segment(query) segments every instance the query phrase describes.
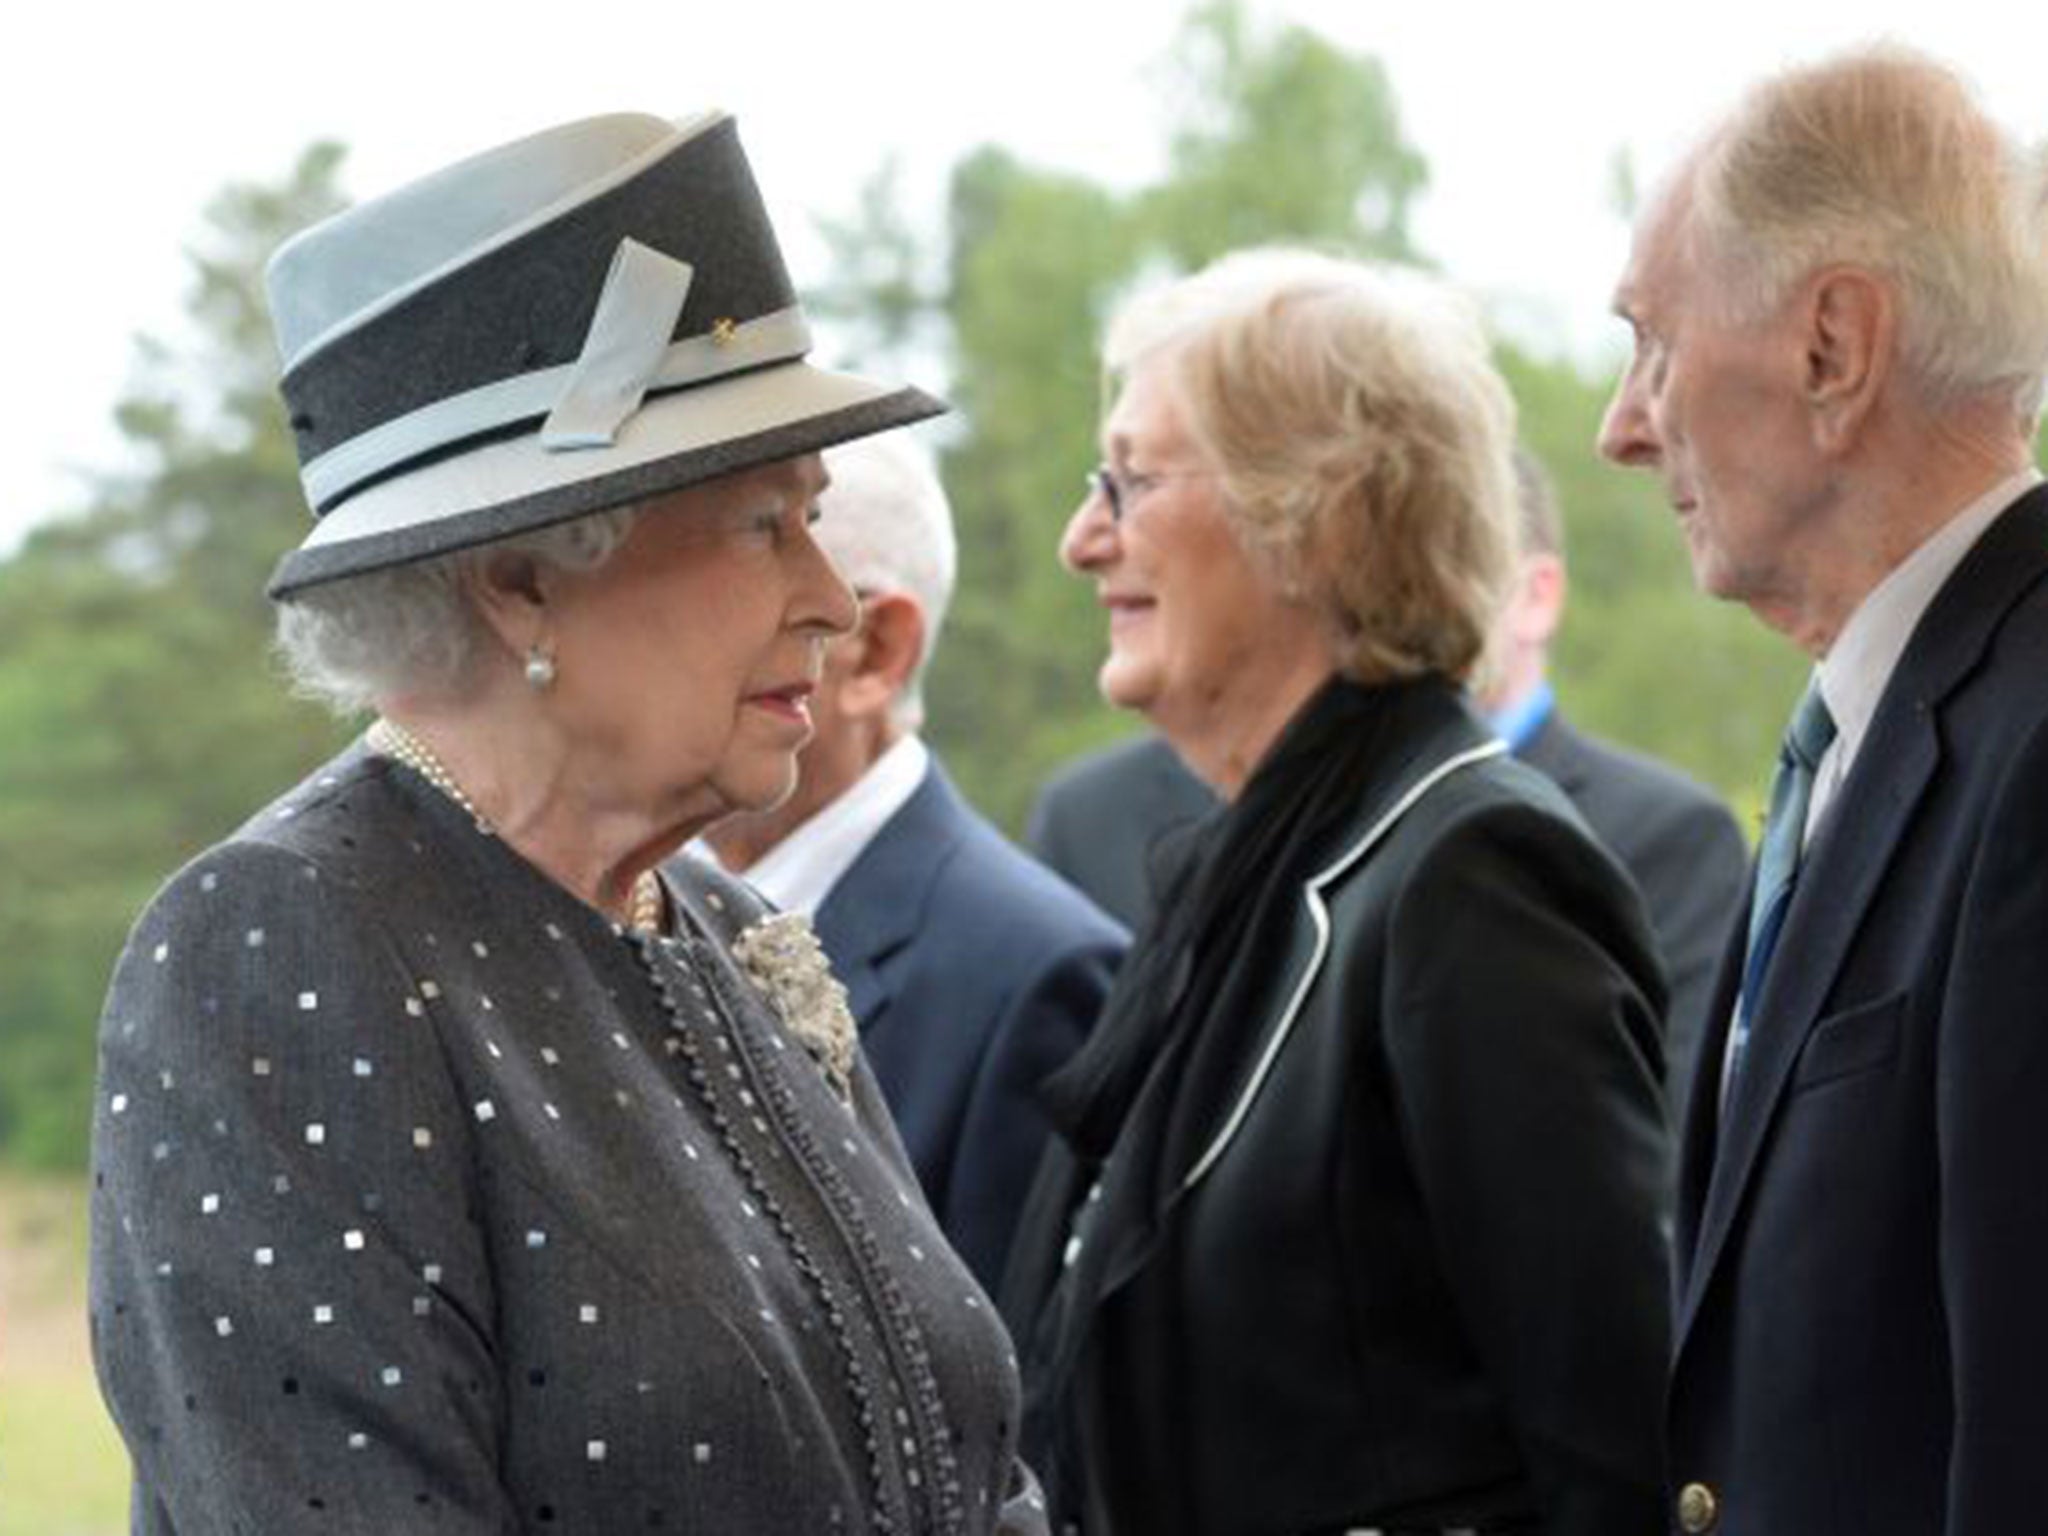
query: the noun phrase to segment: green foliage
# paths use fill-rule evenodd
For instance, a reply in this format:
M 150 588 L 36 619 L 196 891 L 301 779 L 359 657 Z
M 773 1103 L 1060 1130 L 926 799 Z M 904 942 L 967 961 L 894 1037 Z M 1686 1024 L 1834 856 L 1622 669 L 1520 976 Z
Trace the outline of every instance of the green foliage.
M 9 1056 L 0 1087 L 0 1147 L 13 1162 L 47 1166 L 77 1165 L 84 1153 L 94 1028 L 102 989 L 125 930 L 152 889 L 166 874 L 324 757 L 341 737 L 332 721 L 288 697 L 268 659 L 270 615 L 261 587 L 278 555 L 301 535 L 305 512 L 274 386 L 274 367 L 260 293 L 260 267 L 282 235 L 337 207 L 338 149 L 316 146 L 279 189 L 231 188 L 209 209 L 207 241 L 195 255 L 191 311 L 200 338 L 188 355 L 145 342 L 143 380 L 117 408 L 117 420 L 140 461 L 134 472 L 104 480 L 81 516 L 39 529 L 0 571 L 0 862 L 12 875 L 0 888 L 0 1032 Z
M 1259 38 L 1239 5 L 1221 0 L 1197 10 L 1180 36 L 1173 60 L 1171 174 L 1137 200 L 1162 251 L 1179 267 L 1193 269 L 1235 248 L 1278 240 L 1337 243 L 1358 254 L 1413 260 L 1406 222 L 1410 204 L 1427 180 L 1426 162 L 1402 137 L 1393 91 L 1378 60 L 1344 52 L 1312 32 L 1294 26 Z
M 956 364 L 953 400 L 973 426 L 943 460 L 947 482 L 973 506 L 961 521 L 963 574 L 931 685 L 931 707 L 945 743 L 972 743 L 966 768 L 981 796 L 1018 806 L 1053 760 L 1042 726 L 1092 698 L 1092 661 L 1099 624 L 1089 594 L 1060 569 L 1054 553 L 1061 526 L 1078 498 L 1083 469 L 1093 462 L 1094 405 L 1099 391 L 1094 343 L 1111 290 L 1136 257 L 1132 221 L 1117 199 L 1081 178 L 1033 172 L 1000 150 L 984 150 L 963 161 L 953 177 L 948 316 Z

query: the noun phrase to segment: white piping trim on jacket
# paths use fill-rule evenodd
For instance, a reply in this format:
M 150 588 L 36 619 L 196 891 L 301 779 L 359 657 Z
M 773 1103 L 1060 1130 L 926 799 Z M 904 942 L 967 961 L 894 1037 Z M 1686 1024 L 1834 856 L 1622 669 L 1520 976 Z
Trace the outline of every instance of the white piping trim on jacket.
M 1321 896 L 1324 888 L 1345 873 L 1371 850 L 1416 803 L 1445 778 L 1481 761 L 1505 754 L 1506 743 L 1495 740 L 1445 759 L 1417 780 L 1348 851 L 1307 881 L 1303 893 L 1316 933 L 1313 953 L 1246 1086 L 1224 1126 L 1182 1182 L 1180 1191 L 1183 1195 L 1204 1178 L 1239 1131 L 1287 1039 L 1329 950 L 1330 920 Z

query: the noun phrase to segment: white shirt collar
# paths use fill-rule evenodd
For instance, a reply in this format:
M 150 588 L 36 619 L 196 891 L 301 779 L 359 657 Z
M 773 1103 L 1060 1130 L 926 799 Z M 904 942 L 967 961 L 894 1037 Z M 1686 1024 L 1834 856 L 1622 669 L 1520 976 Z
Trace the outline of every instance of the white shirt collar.
M 1816 681 L 1836 725 L 1837 735 L 1819 765 L 1806 823 L 1809 836 L 1849 772 L 1896 666 L 1924 614 L 1943 585 L 1996 517 L 2043 478 L 2032 465 L 2003 480 L 1963 508 L 1885 577 L 1860 603 L 1816 670 Z
M 744 872 L 745 879 L 779 909 L 811 916 L 876 835 L 916 791 L 926 774 L 931 754 L 915 734 L 906 734 L 882 754 L 853 785 L 791 832 Z

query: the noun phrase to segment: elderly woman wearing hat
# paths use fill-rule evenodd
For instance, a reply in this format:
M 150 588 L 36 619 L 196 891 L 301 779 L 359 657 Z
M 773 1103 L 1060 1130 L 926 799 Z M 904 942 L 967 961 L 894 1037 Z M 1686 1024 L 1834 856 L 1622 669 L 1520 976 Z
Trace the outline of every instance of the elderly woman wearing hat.
M 1014 1462 L 1015 1370 L 1001 1325 L 927 1212 L 809 932 L 710 871 L 658 863 L 713 819 L 787 794 L 824 642 L 855 624 L 856 601 L 810 537 L 824 446 L 932 415 L 936 401 L 805 365 L 806 331 L 730 121 L 615 117 L 579 122 L 477 157 L 307 232 L 280 252 L 270 274 L 290 413 L 318 526 L 275 575 L 283 645 L 303 686 L 379 715 L 363 741 L 179 872 L 136 923 L 105 1008 L 95 1139 L 92 1314 L 102 1384 L 135 1460 L 137 1531 L 985 1531 L 1037 1528 L 1034 1493 Z
M 1033 1454 L 1060 1519 L 1104 1533 L 1497 1532 L 1631 1536 L 1661 1528 L 1658 1432 L 1667 1279 L 1656 1214 L 1665 1158 L 1656 1016 L 1664 991 L 1635 894 L 1551 783 L 1505 756 L 1462 694 L 1509 578 L 1513 543 L 1512 406 L 1471 317 L 1427 281 L 1303 253 L 1244 254 L 1134 301 L 1111 326 L 1106 352 L 1116 400 L 1103 428 L 1104 460 L 1060 550 L 1109 610 L 1108 698 L 1143 713 L 1228 804 L 1196 833 L 1125 965 L 1093 1040 L 1054 1083 L 1057 1140 L 1017 1236 L 1004 1299 L 1024 1353 Z

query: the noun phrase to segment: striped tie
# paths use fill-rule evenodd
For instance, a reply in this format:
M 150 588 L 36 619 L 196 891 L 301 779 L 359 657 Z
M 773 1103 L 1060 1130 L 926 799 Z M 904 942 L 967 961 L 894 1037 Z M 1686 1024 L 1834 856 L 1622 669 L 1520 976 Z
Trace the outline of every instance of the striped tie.
M 1742 988 L 1731 1032 L 1722 1083 L 1723 1108 L 1737 1076 L 1747 1044 L 1755 1001 L 1761 990 L 1796 883 L 1810 801 L 1817 765 L 1836 735 L 1836 726 L 1816 685 L 1810 685 L 1795 711 L 1781 746 L 1759 853 Z

